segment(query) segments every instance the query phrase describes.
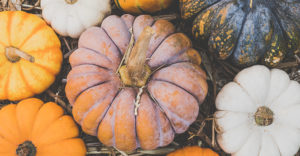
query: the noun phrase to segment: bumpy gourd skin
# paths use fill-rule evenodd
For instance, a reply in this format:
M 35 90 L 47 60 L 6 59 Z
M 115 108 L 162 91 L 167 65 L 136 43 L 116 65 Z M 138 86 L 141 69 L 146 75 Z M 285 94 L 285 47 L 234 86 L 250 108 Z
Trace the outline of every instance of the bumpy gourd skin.
M 182 17 L 186 19 L 198 14 L 194 20 L 193 27 L 193 34 L 197 39 L 208 40 L 209 50 L 217 55 L 221 59 L 226 59 L 231 57 L 236 64 L 241 65 L 250 65 L 259 61 L 260 59 L 268 65 L 273 66 L 277 65 L 284 57 L 289 52 L 294 52 L 298 50 L 300 46 L 300 2 L 296 0 L 220 0 L 180 0 L 180 4 Z
M 120 17 L 112 15 L 106 18 L 102 23 L 101 28 L 97 27 L 90 28 L 82 34 L 79 40 L 78 48 L 70 57 L 70 62 L 72 69 L 67 77 L 66 94 L 71 105 L 73 105 L 73 114 L 74 118 L 82 127 L 83 131 L 91 135 L 97 135 L 100 141 L 108 146 L 113 146 L 121 150 L 127 151 L 131 151 L 139 147 L 146 149 L 152 149 L 169 144 L 173 140 L 175 133 L 183 133 L 196 118 L 198 114 L 199 106 L 203 101 L 207 93 L 206 73 L 200 68 L 201 58 L 197 51 L 191 48 L 191 42 L 183 33 L 174 33 L 175 29 L 171 23 L 165 20 L 159 20 L 155 21 L 151 16 L 143 15 L 136 17 L 127 14 Z M 134 113 L 136 107 L 134 103 L 137 98 L 139 89 L 128 86 L 124 86 L 120 80 L 117 69 L 130 41 L 131 35 L 129 31 L 132 27 L 134 39 L 137 40 L 143 30 L 147 26 L 151 26 L 154 31 L 154 36 L 151 38 L 148 50 L 146 54 L 148 59 L 146 63 L 151 69 L 152 74 L 148 81 L 140 98 L 140 105 L 137 110 L 137 114 Z
M 117 7 L 127 12 L 132 13 L 153 13 L 162 10 L 166 8 L 171 4 L 172 0 L 114 0 Z
M 8 99 L 13 101 L 23 99 L 40 93 L 47 89 L 54 81 L 56 75 L 60 70 L 62 59 L 62 53 L 60 49 L 60 42 L 54 31 L 47 24 L 47 23 L 40 18 L 38 16 L 20 11 L 5 11 L 0 13 L 0 79 L 0 100 Z M 16 48 L 34 57 L 34 62 L 31 62 L 22 58 L 18 61 L 13 63 L 7 59 L 5 51 L 9 47 Z

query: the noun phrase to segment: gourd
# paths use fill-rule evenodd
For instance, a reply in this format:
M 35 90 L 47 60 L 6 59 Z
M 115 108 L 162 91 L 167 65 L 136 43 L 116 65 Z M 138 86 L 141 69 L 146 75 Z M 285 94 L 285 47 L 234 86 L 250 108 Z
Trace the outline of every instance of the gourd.
M 152 13 L 160 11 L 169 7 L 172 2 L 172 0 L 114 0 L 117 7 L 125 11 L 125 12 L 138 14 L 145 13 Z
M 290 80 L 288 74 L 281 70 L 277 69 L 270 70 L 264 66 L 257 65 L 245 69 L 238 73 L 233 82 L 231 82 L 225 85 L 218 94 L 216 100 L 216 106 L 218 110 L 215 114 L 218 134 L 217 139 L 220 146 L 226 152 L 236 156 L 265 156 L 267 155 L 278 156 L 282 155 L 289 156 L 296 154 L 300 146 L 300 134 L 299 130 L 300 126 L 300 84 L 296 81 Z
M 215 54 L 221 60 L 230 59 L 236 64 L 242 66 L 248 66 L 260 62 L 260 61 L 269 66 L 275 66 L 281 62 L 287 53 L 295 52 L 300 49 L 300 2 L 296 0 L 271 0 L 267 1 L 261 0 L 239 0 L 235 1 L 231 0 L 180 0 L 180 7 L 182 18 L 187 19 L 196 15 L 193 24 L 192 32 L 195 38 L 202 40 L 208 41 L 209 51 Z
M 77 137 L 79 136 L 79 131 L 71 116 L 65 115 L 63 109 L 53 102 L 44 103 L 40 100 L 35 98 L 31 98 L 20 101 L 18 104 L 10 104 L 3 107 L 0 111 L 0 146 L 1 144 L 0 153 L 1 156 L 84 156 L 86 152 L 86 149 L 83 141 Z
M 60 70 L 62 59 L 62 53 L 60 49 L 60 42 L 54 31 L 40 18 L 38 16 L 20 11 L 4 11 L 0 13 L 0 72 L 0 100 L 20 100 L 40 93 L 47 89 L 54 81 L 56 75 Z
M 127 14 L 120 17 L 113 15 L 106 18 L 100 27 L 93 27 L 86 30 L 79 39 L 78 48 L 69 58 L 72 69 L 68 75 L 65 91 L 68 99 L 73 108 L 72 112 L 75 120 L 81 125 L 84 132 L 91 135 L 97 135 L 101 142 L 108 146 L 112 146 L 124 151 L 131 151 L 139 147 L 146 149 L 154 149 L 160 146 L 164 146 L 168 144 L 173 140 L 175 133 L 182 133 L 187 130 L 189 126 L 197 117 L 199 109 L 198 105 L 202 103 L 207 93 L 206 73 L 200 68 L 201 58 L 197 51 L 191 48 L 191 42 L 186 35 L 179 33 L 175 33 L 175 28 L 171 23 L 165 20 L 159 20 L 155 21 L 150 15 L 143 15 L 136 17 Z
M 57 33 L 63 36 L 69 36 L 73 38 L 78 38 L 83 31 L 92 26 L 94 26 L 100 23 L 106 15 L 110 13 L 111 9 L 110 0 L 41 0 L 42 15 L 45 20 L 50 24 Z
M 202 148 L 198 146 L 189 146 L 185 147 L 181 149 L 179 149 L 173 152 L 168 154 L 167 156 L 220 156 L 217 153 L 208 148 Z

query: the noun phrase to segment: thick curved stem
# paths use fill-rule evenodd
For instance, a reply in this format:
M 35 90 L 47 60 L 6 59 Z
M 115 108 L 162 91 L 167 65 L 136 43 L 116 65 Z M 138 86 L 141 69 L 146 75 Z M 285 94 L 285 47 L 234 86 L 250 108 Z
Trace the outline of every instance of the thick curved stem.
M 6 49 L 5 53 L 8 60 L 14 63 L 15 62 L 19 61 L 20 59 L 21 58 L 22 58 L 28 61 L 33 62 L 35 61 L 35 58 L 32 56 L 24 52 L 19 50 L 19 49 L 13 47 L 10 47 L 6 48 Z

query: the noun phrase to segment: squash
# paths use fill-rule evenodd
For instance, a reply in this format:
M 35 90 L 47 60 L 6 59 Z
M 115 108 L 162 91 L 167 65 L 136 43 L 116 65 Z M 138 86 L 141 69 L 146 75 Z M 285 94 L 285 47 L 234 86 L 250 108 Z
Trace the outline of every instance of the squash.
M 181 14 L 184 19 L 190 18 L 195 15 L 197 15 L 194 20 L 192 31 L 195 38 L 208 41 L 209 51 L 215 54 L 220 59 L 224 60 L 229 58 L 236 64 L 240 66 L 248 66 L 256 63 L 260 61 L 269 66 L 275 66 L 281 62 L 287 53 L 296 52 L 300 49 L 300 2 L 296 0 L 272 0 L 268 1 L 254 0 L 240 0 L 236 1 L 228 0 L 180 0 L 180 6 Z
M 63 109 L 53 102 L 44 103 L 40 100 L 35 98 L 31 98 L 20 101 L 18 104 L 10 104 L 3 107 L 0 111 L 0 146 L 1 144 L 0 153 L 1 156 L 85 156 L 86 150 L 83 140 L 77 138 L 79 134 L 79 131 L 72 117 L 65 115 Z
M 167 8 L 171 5 L 172 1 L 173 0 L 114 0 L 117 7 L 122 10 L 129 13 L 141 14 L 142 13 L 154 13 L 162 10 Z
M 78 38 L 83 31 L 92 26 L 94 26 L 100 23 L 106 15 L 110 13 L 111 9 L 110 0 L 41 0 L 42 15 L 45 20 L 52 26 L 57 33 L 63 36 L 69 36 L 73 38 Z
M 150 15 L 142 15 L 137 17 L 127 14 L 120 17 L 113 15 L 106 18 L 100 27 L 93 27 L 88 29 L 80 36 L 77 50 L 71 55 L 69 59 L 72 69 L 68 75 L 65 91 L 68 99 L 73 108 L 72 112 L 75 120 L 81 125 L 84 132 L 91 135 L 97 135 L 100 141 L 108 146 L 112 146 L 124 151 L 131 151 L 139 147 L 146 149 L 154 149 L 160 146 L 164 146 L 168 144 L 173 140 L 175 133 L 182 133 L 187 130 L 189 126 L 197 117 L 199 109 L 198 105 L 202 103 L 207 93 L 206 73 L 200 68 L 201 58 L 197 51 L 191 48 L 191 42 L 187 36 L 182 33 L 174 33 L 175 29 L 171 23 L 165 20 L 159 20 L 155 21 Z
M 60 42 L 54 31 L 40 18 L 38 16 L 20 11 L 5 11 L 0 13 L 0 72 L 0 100 L 20 100 L 40 93 L 47 89 L 54 81 L 56 75 L 60 70 L 62 59 L 62 53 L 60 49 Z
M 189 146 L 185 147 L 181 149 L 179 149 L 173 152 L 168 154 L 167 156 L 220 156 L 217 153 L 208 148 L 202 148 L 198 146 Z
M 226 152 L 236 156 L 279 156 L 283 155 L 287 156 L 291 156 L 296 154 L 300 146 L 300 134 L 299 130 L 300 126 L 300 84 L 294 80 L 290 80 L 288 74 L 281 70 L 277 69 L 270 70 L 264 66 L 260 65 L 256 65 L 245 69 L 238 73 L 233 82 L 231 82 L 225 85 L 218 94 L 216 100 L 216 107 L 218 110 L 215 114 L 218 135 L 217 140 L 222 149 Z

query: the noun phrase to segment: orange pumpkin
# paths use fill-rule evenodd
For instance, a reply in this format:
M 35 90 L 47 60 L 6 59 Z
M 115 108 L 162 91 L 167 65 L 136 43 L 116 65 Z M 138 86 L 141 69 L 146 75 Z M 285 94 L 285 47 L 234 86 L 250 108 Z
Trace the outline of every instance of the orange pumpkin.
M 69 101 L 73 107 L 73 114 L 74 118 L 82 127 L 83 131 L 91 135 L 97 135 L 101 142 L 108 146 L 113 146 L 121 150 L 127 151 L 131 151 L 139 147 L 146 149 L 152 149 L 169 144 L 173 140 L 175 133 L 182 133 L 187 130 L 189 126 L 197 117 L 199 109 L 198 105 L 202 103 L 207 93 L 206 73 L 200 68 L 201 58 L 197 51 L 191 48 L 191 42 L 188 37 L 181 33 L 174 33 L 175 29 L 171 23 L 165 20 L 159 20 L 155 21 L 150 15 L 143 15 L 136 17 L 127 14 L 120 17 L 113 15 L 106 18 L 103 22 L 101 28 L 97 27 L 90 28 L 82 34 L 79 40 L 78 48 L 70 57 L 70 62 L 72 69 L 67 78 L 67 83 L 65 91 Z M 121 60 L 125 53 L 126 58 L 123 65 Z M 133 42 L 135 44 L 131 52 L 130 48 Z M 131 27 L 133 31 L 132 37 L 130 31 Z M 119 65 L 123 66 L 118 70 Z M 129 51 L 131 55 L 127 55 Z
M 32 98 L 23 100 L 17 104 L 10 104 L 3 107 L 0 111 L 0 156 L 85 156 L 86 150 L 84 143 L 81 139 L 77 138 L 79 134 L 79 130 L 71 117 L 64 114 L 63 109 L 53 102 L 44 103 L 40 100 L 35 98 Z
M 0 100 L 8 99 L 13 101 L 22 99 L 41 93 L 51 85 L 55 81 L 55 76 L 60 70 L 62 59 L 62 53 L 60 49 L 60 42 L 54 31 L 40 18 L 37 16 L 20 11 L 5 11 L 0 13 L 0 72 Z
M 202 148 L 198 146 L 189 146 L 185 147 L 181 149 L 179 149 L 173 152 L 168 154 L 167 156 L 220 156 L 217 153 L 208 148 Z
M 125 11 L 125 12 L 134 13 L 139 13 L 137 14 L 144 13 L 152 13 L 157 12 L 161 10 L 165 9 L 169 7 L 172 1 L 173 0 L 114 0 L 117 7 Z

